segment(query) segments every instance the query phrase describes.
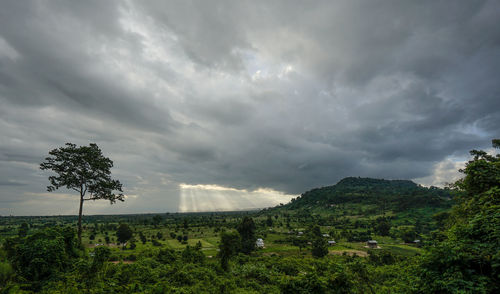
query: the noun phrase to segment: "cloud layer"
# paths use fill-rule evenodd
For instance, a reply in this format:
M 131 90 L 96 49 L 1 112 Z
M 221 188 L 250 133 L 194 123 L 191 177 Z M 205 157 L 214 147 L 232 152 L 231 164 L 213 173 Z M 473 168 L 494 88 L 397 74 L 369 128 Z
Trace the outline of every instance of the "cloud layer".
M 233 193 L 225 192 L 232 202 L 243 204 L 254 191 L 274 191 L 276 195 L 294 195 L 314 187 L 332 184 L 347 175 L 421 180 L 425 184 L 442 184 L 457 177 L 452 171 L 471 148 L 488 148 L 491 137 L 500 137 L 500 30 L 497 26 L 500 7 L 497 1 L 322 1 L 315 2 L 265 1 L 95 1 L 88 3 L 57 1 L 31 2 L 7 1 L 0 11 L 0 202 L 0 214 L 62 214 L 75 212 L 75 198 L 63 193 L 45 194 L 48 174 L 37 169 L 49 150 L 70 142 L 82 145 L 95 141 L 115 163 L 114 175 L 124 183 L 128 200 L 111 208 L 106 202 L 90 204 L 86 213 L 110 213 L 190 210 L 182 199 L 184 189 L 179 185 L 212 185 L 234 189 Z M 261 192 L 253 207 L 272 205 L 274 197 Z M 202 199 L 191 210 L 205 210 Z M 226 206 L 211 203 L 210 210 Z

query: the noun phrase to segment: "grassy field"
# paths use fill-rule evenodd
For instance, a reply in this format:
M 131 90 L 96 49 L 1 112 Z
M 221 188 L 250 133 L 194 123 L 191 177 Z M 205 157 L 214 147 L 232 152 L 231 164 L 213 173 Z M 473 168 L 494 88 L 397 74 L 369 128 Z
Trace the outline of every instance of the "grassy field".
M 155 225 L 150 222 L 152 216 L 143 215 L 131 216 L 107 216 L 86 218 L 86 222 L 82 236 L 82 243 L 89 251 L 98 246 L 107 246 L 111 248 L 116 260 L 131 259 L 135 255 L 166 248 L 181 252 L 187 246 L 195 246 L 200 242 L 202 251 L 207 256 L 217 256 L 221 230 L 234 230 L 244 213 L 227 214 L 219 213 L 217 214 L 194 214 L 190 215 L 174 214 L 164 217 L 161 223 Z M 310 244 L 302 248 L 292 245 L 291 240 L 297 237 L 299 232 L 307 232 L 308 224 L 305 224 L 299 213 L 293 212 L 288 215 L 278 213 L 272 216 L 273 226 L 266 225 L 269 215 L 254 213 L 253 217 L 256 224 L 256 237 L 264 239 L 265 247 L 257 250 L 255 254 L 262 255 L 297 256 L 310 256 Z M 310 217 L 326 224 L 321 226 L 322 233 L 332 233 L 336 235 L 324 239 L 329 240 L 335 239 L 337 244 L 328 248 L 330 254 L 341 255 L 343 254 L 365 256 L 369 255 L 369 249 L 365 247 L 365 242 L 349 242 L 338 234 L 347 229 L 353 232 L 360 232 L 366 230 L 362 225 L 374 221 L 374 216 L 364 217 L 356 215 L 346 215 L 338 210 L 324 209 L 311 213 Z M 419 253 L 421 249 L 413 246 L 402 244 L 401 239 L 384 236 L 372 235 L 372 238 L 378 241 L 381 251 L 389 251 L 394 254 L 404 256 L 411 256 Z M 3 218 L 0 227 L 0 241 L 6 238 L 17 236 L 20 224 L 28 220 L 21 218 Z M 71 225 L 75 227 L 75 219 L 67 217 L 40 218 L 37 223 L 30 223 L 30 228 Z M 128 223 L 135 234 L 125 247 L 117 242 L 116 229 L 120 223 Z M 321 221 L 332 219 L 332 215 L 345 219 L 349 219 L 345 226 L 338 226 L 328 225 L 328 221 Z M 375 208 L 369 205 L 364 206 L 344 207 L 354 213 L 366 211 Z M 187 237 L 187 241 L 177 239 L 177 236 Z M 147 238 L 144 244 L 141 239 L 140 234 Z M 357 223 L 361 224 L 359 228 L 352 226 Z M 135 243 L 135 248 L 131 249 L 131 243 Z M 30 229 L 28 235 L 36 230 Z M 301 238 L 308 238 L 305 234 Z M 106 245 L 106 236 L 109 241 Z

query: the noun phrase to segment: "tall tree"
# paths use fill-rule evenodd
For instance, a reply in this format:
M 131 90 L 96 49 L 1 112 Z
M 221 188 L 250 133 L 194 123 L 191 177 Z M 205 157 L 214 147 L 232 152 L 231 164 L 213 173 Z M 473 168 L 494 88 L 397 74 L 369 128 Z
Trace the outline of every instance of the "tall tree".
M 311 238 L 312 248 L 311 252 L 313 257 L 320 258 L 326 256 L 328 253 L 328 243 L 323 237 L 321 233 L 320 227 L 317 225 L 313 225 L 309 230 L 308 234 Z
M 228 270 L 230 257 L 236 254 L 240 248 L 241 241 L 239 233 L 234 232 L 221 232 L 221 238 L 219 248 L 220 249 L 218 254 L 220 258 L 221 266 L 224 270 Z
M 255 242 L 256 242 L 255 231 L 256 227 L 254 222 L 252 218 L 248 217 L 245 217 L 242 222 L 242 223 L 239 224 L 237 229 L 241 237 L 241 252 L 246 253 L 244 254 L 249 254 L 254 250 L 256 245 Z
M 45 170 L 51 170 L 58 175 L 48 177 L 51 185 L 46 188 L 50 192 L 54 191 L 62 187 L 73 190 L 79 193 L 80 201 L 78 223 L 78 239 L 81 244 L 82 225 L 81 227 L 83 201 L 103 199 L 109 200 L 111 204 L 115 203 L 117 200 L 124 201 L 124 195 L 121 193 L 116 194 L 112 191 L 117 191 L 122 192 L 122 184 L 117 180 L 112 179 L 110 170 L 113 166 L 113 162 L 109 158 L 104 157 L 98 146 L 94 143 L 89 144 L 89 146 L 82 146 L 78 147 L 74 144 L 66 142 L 65 147 L 54 149 L 49 152 L 50 156 L 46 158 L 44 162 L 40 164 L 40 169 Z M 85 198 L 86 194 L 89 197 Z

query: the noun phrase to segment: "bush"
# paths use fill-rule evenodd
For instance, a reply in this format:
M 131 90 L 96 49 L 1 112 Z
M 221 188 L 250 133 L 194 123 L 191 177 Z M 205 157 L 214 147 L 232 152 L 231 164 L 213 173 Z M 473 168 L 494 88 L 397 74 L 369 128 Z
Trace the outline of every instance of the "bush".
M 40 282 L 47 280 L 54 276 L 58 273 L 67 269 L 71 264 L 70 259 L 75 256 L 74 247 L 74 231 L 65 229 L 46 229 L 35 232 L 32 236 L 24 238 L 8 239 L 4 245 L 8 257 L 16 271 L 23 277 L 34 282 L 34 288 L 36 289 L 40 286 Z
M 2 262 L 0 262 L 0 284 L 3 285 L 13 276 L 14 272 L 10 264 Z
M 162 263 L 167 264 L 174 262 L 175 262 L 176 258 L 176 255 L 174 250 L 170 249 L 166 248 L 168 249 L 161 249 L 158 253 L 156 257 L 157 260 Z

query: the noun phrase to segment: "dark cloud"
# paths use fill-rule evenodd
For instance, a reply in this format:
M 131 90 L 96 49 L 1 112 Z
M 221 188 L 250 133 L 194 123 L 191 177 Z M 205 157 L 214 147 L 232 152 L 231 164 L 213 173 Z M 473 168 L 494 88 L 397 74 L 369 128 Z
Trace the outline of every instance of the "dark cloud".
M 0 14 L 0 201 L 6 203 L 0 214 L 58 213 L 56 202 L 61 201 L 61 212 L 71 211 L 71 200 L 63 193 L 49 198 L 45 192 L 47 174 L 38 170 L 38 165 L 50 149 L 72 142 L 82 145 L 95 141 L 115 163 L 115 175 L 123 182 L 129 197 L 125 203 L 113 208 L 99 204 L 90 207 L 90 212 L 127 212 L 174 211 L 194 201 L 182 198 L 194 191 L 219 191 L 239 197 L 243 206 L 256 205 L 241 197 L 245 192 L 265 188 L 295 194 L 314 187 L 332 184 L 345 176 L 358 176 L 417 179 L 426 184 L 443 183 L 457 176 L 452 171 L 472 148 L 489 148 L 491 138 L 500 137 L 500 30 L 497 25 L 500 7 L 497 1 L 346 1 L 309 2 L 269 1 L 236 2 L 232 1 L 137 2 L 99 1 L 82 3 L 61 1 L 31 2 L 9 1 L 3 4 Z M 238 189 L 220 190 L 197 185 L 217 185 Z M 184 191 L 181 184 L 195 185 Z M 211 193 L 206 199 L 219 199 Z M 207 207 L 217 207 L 205 200 Z M 228 201 L 234 207 L 238 200 Z

